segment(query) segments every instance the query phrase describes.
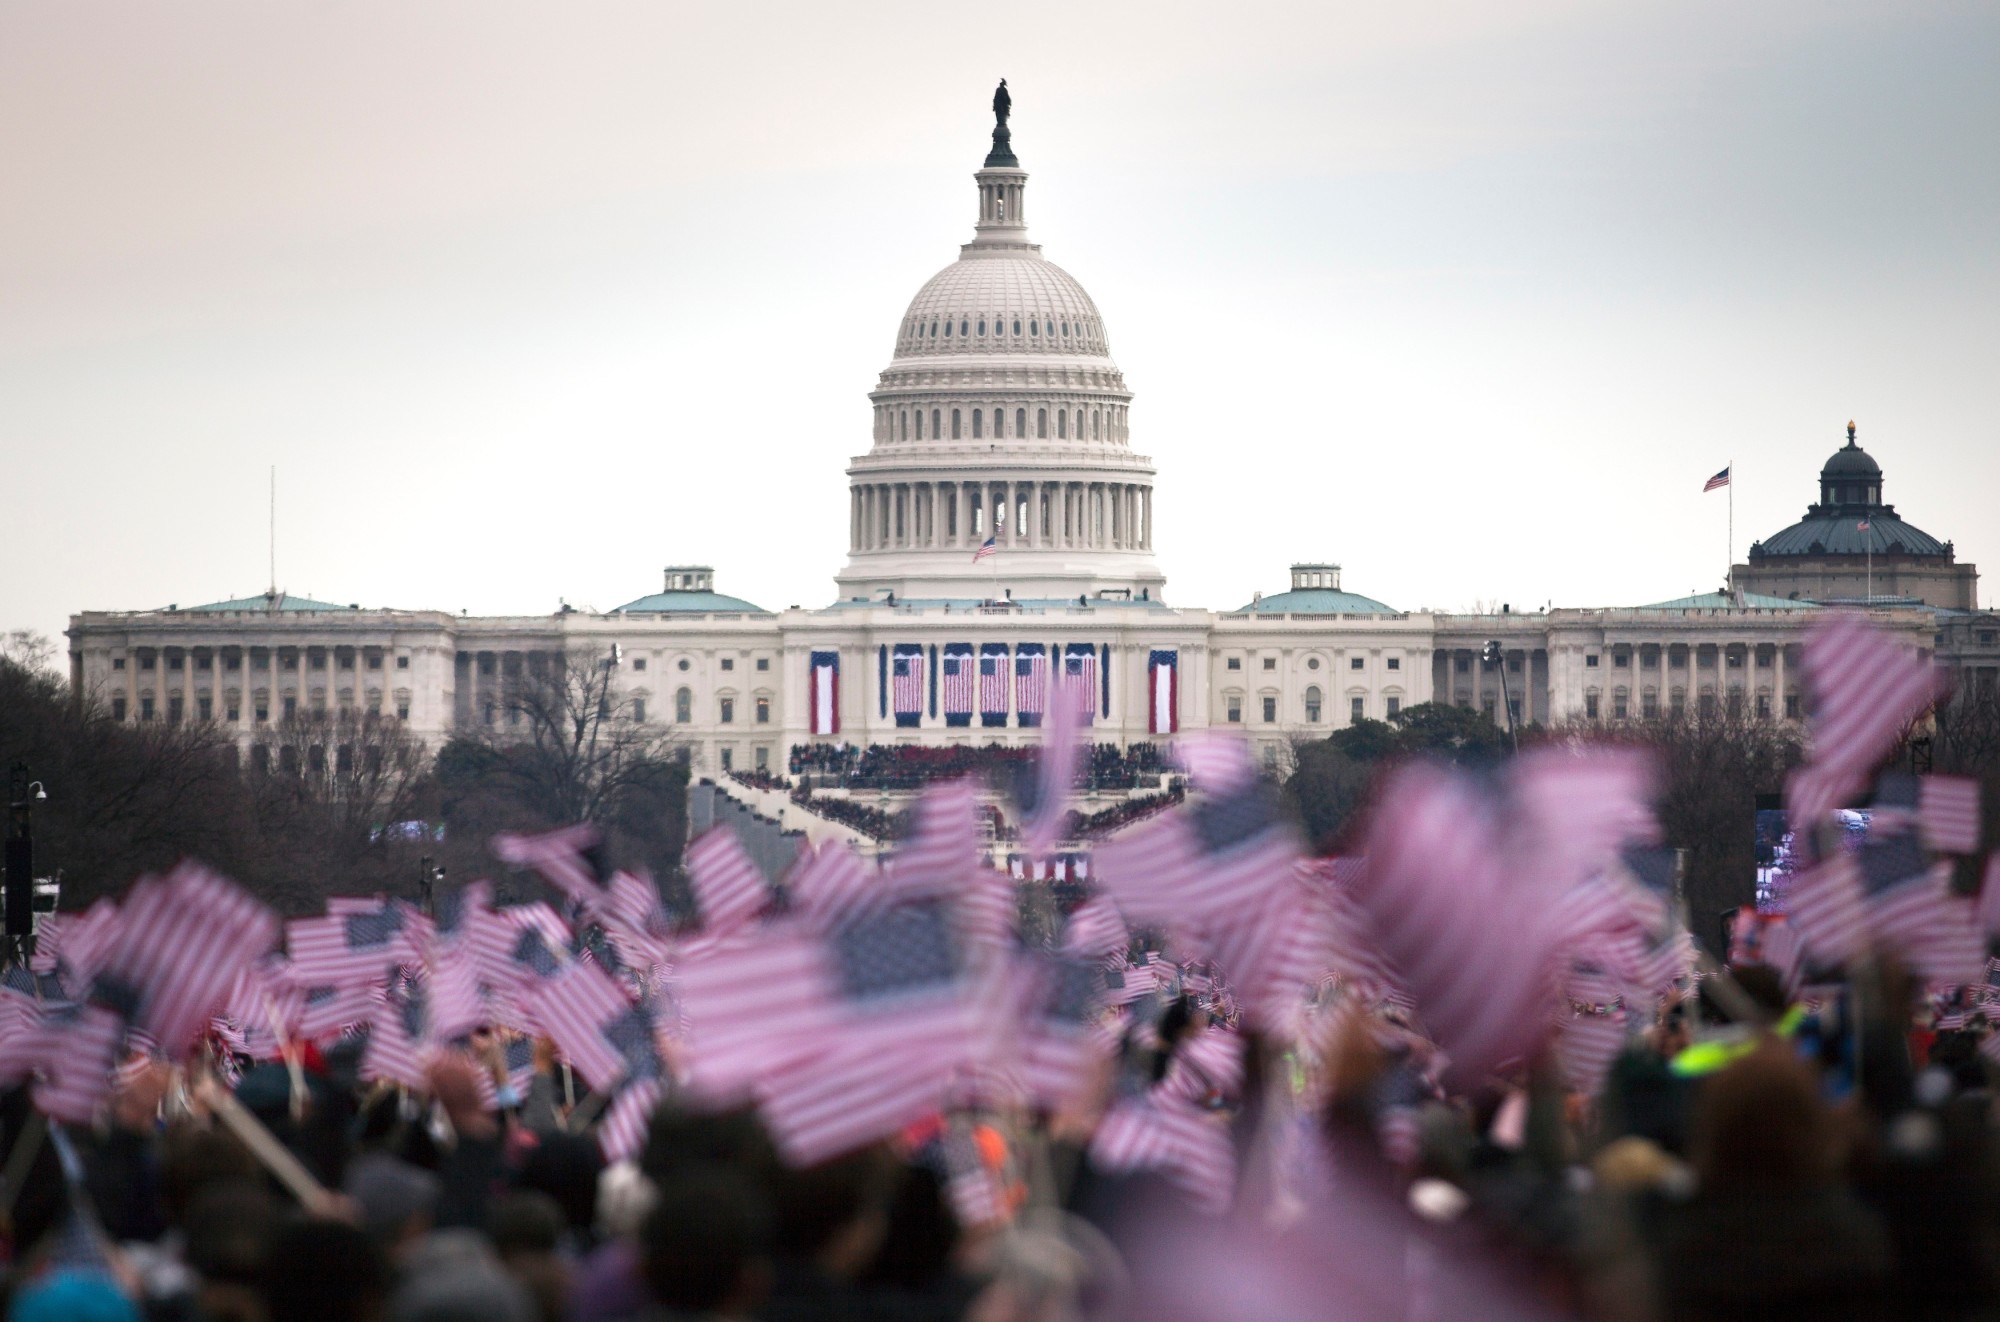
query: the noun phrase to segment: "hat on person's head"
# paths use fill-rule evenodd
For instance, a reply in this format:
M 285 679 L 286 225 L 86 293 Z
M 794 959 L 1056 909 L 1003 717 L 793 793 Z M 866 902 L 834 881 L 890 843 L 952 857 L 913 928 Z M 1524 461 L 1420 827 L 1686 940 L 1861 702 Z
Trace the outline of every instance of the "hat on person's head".
M 140 1322 L 140 1313 L 108 1275 L 95 1271 L 59 1271 L 27 1284 L 17 1293 L 7 1315 L 9 1322 Z
M 423 1217 L 427 1222 L 439 1198 L 439 1182 L 433 1174 L 386 1154 L 370 1153 L 359 1157 L 349 1165 L 343 1190 L 355 1200 L 361 1211 L 362 1226 L 378 1243 L 391 1244 L 401 1237 L 416 1218 Z
M 417 1271 L 393 1294 L 387 1312 L 388 1322 L 536 1322 L 537 1312 L 532 1298 L 518 1281 L 490 1261 L 463 1260 L 431 1270 Z

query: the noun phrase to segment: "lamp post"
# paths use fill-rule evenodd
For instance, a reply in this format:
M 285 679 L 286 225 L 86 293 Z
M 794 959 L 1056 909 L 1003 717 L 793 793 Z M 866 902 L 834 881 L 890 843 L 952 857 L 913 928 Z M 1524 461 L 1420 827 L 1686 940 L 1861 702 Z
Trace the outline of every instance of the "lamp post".
M 33 806 L 48 799 L 42 782 L 31 779 L 26 763 L 16 762 L 10 770 L 8 816 L 4 854 L 4 915 L 7 944 L 5 963 L 25 963 L 33 930 L 34 857 L 32 831 Z
M 1505 711 L 1511 751 L 1518 753 L 1518 741 L 1510 696 L 1507 685 L 1505 661 L 1501 643 L 1496 640 L 1489 640 L 1483 649 L 1482 658 L 1485 663 L 1496 668 L 1499 675 L 1502 692 L 1502 704 Z

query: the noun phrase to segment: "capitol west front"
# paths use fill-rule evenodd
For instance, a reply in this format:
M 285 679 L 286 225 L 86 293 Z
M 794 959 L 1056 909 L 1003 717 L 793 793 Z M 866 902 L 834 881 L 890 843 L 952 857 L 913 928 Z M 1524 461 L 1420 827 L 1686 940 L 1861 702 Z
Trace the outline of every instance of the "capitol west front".
M 1780 721 L 1800 716 L 1798 645 L 1816 610 L 1813 584 L 1851 584 L 1863 554 L 1896 584 L 1950 583 L 1950 599 L 1872 594 L 1876 621 L 1990 686 L 2000 668 L 2000 618 L 1971 608 L 1975 571 L 1925 533 L 1874 548 L 1788 531 L 1755 548 L 1735 590 L 1644 606 L 1470 616 L 1401 611 L 1344 589 L 1334 563 L 1294 564 L 1288 589 L 1223 611 L 1169 605 L 1154 554 L 1155 509 L 1152 462 L 1134 446 L 1130 392 L 1111 353 L 1108 325 L 1082 286 L 1029 239 L 1026 173 L 1013 158 L 1003 125 L 978 172 L 974 237 L 909 303 L 872 393 L 872 444 L 849 462 L 849 545 L 831 606 L 774 612 L 718 592 L 709 566 L 669 566 L 658 590 L 606 613 L 476 617 L 305 600 L 280 593 L 190 607 L 76 614 L 70 628 L 72 682 L 123 719 L 217 722 L 252 749 L 290 712 L 343 709 L 397 716 L 434 748 L 456 732 L 506 729 L 505 688 L 539 653 L 618 658 L 614 674 L 636 717 L 673 727 L 700 773 L 783 766 L 796 744 L 1032 742 L 1053 675 L 1089 686 L 1093 741 L 1129 746 L 1208 726 L 1239 726 L 1275 765 L 1291 742 L 1434 700 L 1528 721 L 1617 721 L 1724 708 Z M 1788 596 L 1743 591 L 1782 572 Z M 1477 660 L 1489 640 L 1501 643 L 1501 668 Z M 1857 461 L 1840 453 L 1828 468 L 1851 474 Z

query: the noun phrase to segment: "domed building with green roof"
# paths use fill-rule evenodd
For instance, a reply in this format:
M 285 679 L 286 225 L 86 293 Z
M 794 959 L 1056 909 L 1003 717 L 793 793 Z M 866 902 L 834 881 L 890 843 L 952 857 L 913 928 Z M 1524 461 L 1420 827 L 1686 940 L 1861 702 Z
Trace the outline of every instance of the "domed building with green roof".
M 1956 562 L 1953 545 L 1906 522 L 1883 498 L 1883 474 L 1879 463 L 1857 444 L 1855 424 L 1849 422 L 1846 444 L 1832 455 L 1820 472 L 1820 500 L 1809 506 L 1801 520 L 1751 545 L 1747 564 L 1734 566 L 1733 585 L 1743 592 L 1793 600 L 1853 603 L 1899 601 L 1963 611 L 1976 610 L 1977 567 Z

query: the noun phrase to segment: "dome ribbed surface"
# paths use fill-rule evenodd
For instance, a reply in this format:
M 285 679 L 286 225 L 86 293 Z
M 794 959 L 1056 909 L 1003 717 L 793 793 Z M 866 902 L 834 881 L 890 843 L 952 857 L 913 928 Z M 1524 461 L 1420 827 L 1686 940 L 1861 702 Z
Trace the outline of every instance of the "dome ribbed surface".
M 897 357 L 1008 352 L 1108 357 L 1108 344 L 1099 312 L 1079 282 L 1056 264 L 1028 253 L 968 255 L 933 276 L 917 293 L 906 311 L 897 339 Z
M 1806 518 L 1765 539 L 1755 550 L 1755 558 L 1828 554 L 1843 555 L 1888 554 L 1941 555 L 1946 552 L 1943 542 L 1895 516 L 1877 512 L 1866 517 L 1870 526 L 1865 532 L 1859 528 L 1860 518 L 1845 514 L 1820 514 Z
M 1822 470 L 1822 477 L 1881 477 L 1881 471 L 1878 463 L 1856 444 L 1851 442 L 1831 456 Z

